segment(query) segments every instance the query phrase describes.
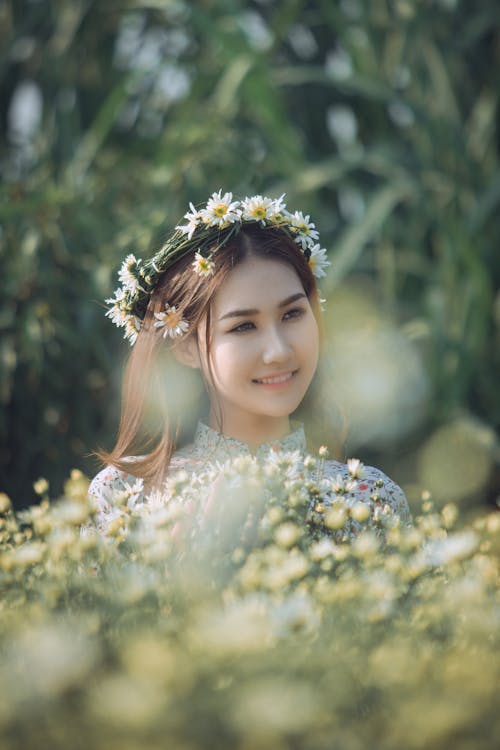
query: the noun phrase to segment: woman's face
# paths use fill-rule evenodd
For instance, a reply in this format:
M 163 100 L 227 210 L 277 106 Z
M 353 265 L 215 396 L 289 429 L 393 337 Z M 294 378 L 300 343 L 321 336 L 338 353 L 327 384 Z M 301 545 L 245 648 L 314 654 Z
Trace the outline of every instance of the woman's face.
M 198 333 L 198 345 L 202 369 L 209 387 L 212 406 L 211 415 L 211 426 L 220 430 L 220 415 L 224 433 L 249 443 L 258 443 L 278 438 L 290 430 L 288 417 L 300 404 L 310 384 L 317 366 L 319 346 L 318 326 L 310 304 L 297 274 L 291 266 L 276 260 L 252 256 L 239 263 L 229 274 L 213 300 L 210 339 L 209 369 L 202 324 Z

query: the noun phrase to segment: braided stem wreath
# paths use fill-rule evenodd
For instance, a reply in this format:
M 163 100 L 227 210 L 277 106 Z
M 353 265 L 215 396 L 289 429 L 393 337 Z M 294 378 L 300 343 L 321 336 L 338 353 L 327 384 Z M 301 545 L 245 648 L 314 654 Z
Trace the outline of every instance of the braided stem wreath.
M 203 277 L 213 275 L 215 265 L 212 259 L 216 252 L 246 225 L 251 224 L 276 228 L 284 232 L 297 243 L 308 261 L 314 275 L 319 278 L 326 275 L 324 269 L 330 264 L 325 249 L 317 242 L 319 234 L 309 217 L 298 211 L 292 213 L 287 210 L 282 196 L 275 199 L 259 195 L 233 201 L 233 193 L 220 190 L 210 197 L 205 206 L 197 209 L 190 202 L 190 210 L 184 216 L 188 223 L 176 227 L 174 233 L 150 259 L 144 261 L 130 254 L 126 257 L 118 274 L 121 285 L 116 289 L 113 297 L 106 300 L 109 307 L 106 314 L 117 327 L 125 329 L 124 337 L 134 344 L 141 327 L 152 292 L 165 271 L 181 258 L 191 253 L 193 257 L 192 270 Z M 162 313 L 157 325 L 165 325 L 165 332 L 172 337 L 183 334 L 187 329 L 187 322 L 175 319 L 175 308 L 167 308 L 166 313 Z M 166 327 L 166 320 L 175 320 L 175 326 Z

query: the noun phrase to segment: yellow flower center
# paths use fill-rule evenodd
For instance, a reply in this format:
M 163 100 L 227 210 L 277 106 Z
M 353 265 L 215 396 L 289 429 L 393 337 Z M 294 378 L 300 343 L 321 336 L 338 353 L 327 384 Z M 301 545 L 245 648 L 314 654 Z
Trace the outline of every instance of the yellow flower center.
M 220 204 L 214 208 L 214 214 L 218 217 L 220 218 L 224 217 L 227 212 L 227 205 L 225 204 Z
M 311 255 L 308 261 L 309 265 L 309 266 L 313 271 L 316 266 L 316 259 L 312 256 Z
M 165 316 L 165 323 L 166 327 L 171 328 L 175 328 L 179 323 L 181 319 L 180 313 L 175 312 L 171 311 Z
M 255 218 L 260 219 L 265 218 L 266 214 L 266 212 L 264 208 L 259 206 L 252 211 L 252 214 Z
M 298 226 L 298 230 L 302 233 L 308 235 L 310 230 L 309 231 L 309 227 L 305 224 L 299 224 Z

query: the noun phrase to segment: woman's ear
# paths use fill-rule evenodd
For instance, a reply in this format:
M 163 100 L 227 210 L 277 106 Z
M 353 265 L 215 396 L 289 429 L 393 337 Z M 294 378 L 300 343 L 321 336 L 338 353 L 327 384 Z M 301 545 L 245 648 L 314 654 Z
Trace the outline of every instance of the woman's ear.
M 196 369 L 201 368 L 201 362 L 199 352 L 197 339 L 195 335 L 191 335 L 176 343 L 171 350 L 173 355 L 178 362 L 186 366 Z

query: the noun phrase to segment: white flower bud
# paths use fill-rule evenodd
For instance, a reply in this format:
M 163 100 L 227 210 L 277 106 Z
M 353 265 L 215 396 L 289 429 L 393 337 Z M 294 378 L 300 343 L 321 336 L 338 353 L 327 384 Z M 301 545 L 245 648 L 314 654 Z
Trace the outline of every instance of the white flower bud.
M 290 522 L 280 525 L 276 530 L 274 536 L 276 543 L 281 547 L 288 548 L 294 545 L 302 535 L 302 530 L 295 524 Z
M 327 527 L 334 530 L 338 530 L 344 527 L 347 520 L 347 514 L 345 508 L 330 508 L 325 515 L 325 523 Z
M 371 509 L 366 503 L 358 502 L 351 508 L 351 517 L 356 521 L 361 523 L 365 522 L 369 518 L 371 514 Z

